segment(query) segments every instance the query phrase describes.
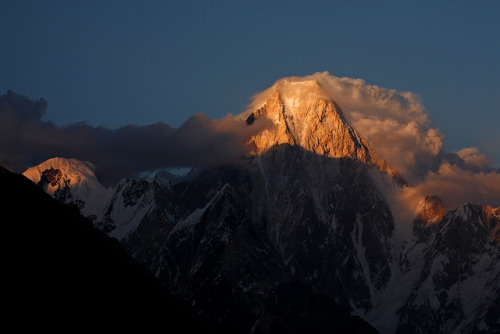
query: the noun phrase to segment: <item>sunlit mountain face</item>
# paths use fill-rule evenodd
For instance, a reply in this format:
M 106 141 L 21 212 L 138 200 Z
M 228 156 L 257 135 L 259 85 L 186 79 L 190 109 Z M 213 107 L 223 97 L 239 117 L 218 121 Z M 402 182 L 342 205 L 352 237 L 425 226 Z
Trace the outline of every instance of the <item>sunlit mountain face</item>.
M 456 153 L 442 151 L 442 134 L 431 126 L 424 108 L 415 95 L 368 85 L 360 79 L 338 78 L 325 72 L 310 76 L 283 78 L 257 96 L 244 113 L 215 122 L 199 117 L 179 129 L 178 138 L 187 138 L 190 129 L 200 129 L 200 124 L 208 124 L 217 138 L 238 141 L 231 158 L 222 164 L 197 165 L 182 175 L 163 171 L 146 178 L 123 178 L 115 184 L 103 186 L 96 175 L 99 166 L 74 159 L 56 158 L 29 169 L 23 174 L 61 202 L 76 205 L 82 214 L 108 236 L 118 239 L 127 252 L 153 275 L 167 291 L 188 305 L 213 332 L 288 333 L 366 332 L 395 333 L 492 333 L 500 330 L 500 208 L 494 208 L 500 186 L 499 175 L 477 150 L 468 148 Z

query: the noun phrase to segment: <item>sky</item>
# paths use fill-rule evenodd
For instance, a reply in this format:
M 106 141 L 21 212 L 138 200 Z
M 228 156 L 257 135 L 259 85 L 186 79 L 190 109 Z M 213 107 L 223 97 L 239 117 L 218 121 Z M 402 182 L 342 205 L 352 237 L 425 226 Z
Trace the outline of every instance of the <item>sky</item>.
M 244 111 L 255 93 L 265 90 L 281 77 L 302 76 L 325 71 L 336 77 L 361 78 L 368 84 L 418 95 L 430 116 L 433 128 L 438 128 L 444 136 L 444 148 L 455 152 L 467 147 L 478 147 L 496 166 L 500 166 L 499 132 L 500 114 L 500 1 L 165 1 L 0 1 L 0 95 L 10 90 L 36 100 L 43 98 L 49 103 L 42 119 L 58 126 L 85 124 L 114 129 L 130 124 L 141 126 L 162 122 L 178 128 L 190 117 L 198 113 L 217 119 Z

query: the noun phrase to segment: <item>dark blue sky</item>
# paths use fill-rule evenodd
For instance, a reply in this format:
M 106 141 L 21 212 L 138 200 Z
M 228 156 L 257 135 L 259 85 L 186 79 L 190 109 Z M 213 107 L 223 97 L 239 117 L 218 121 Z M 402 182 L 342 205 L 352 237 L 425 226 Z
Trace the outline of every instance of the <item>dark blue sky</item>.
M 500 162 L 500 96 L 500 2 L 496 1 L 109 1 L 4 1 L 0 3 L 0 94 L 10 89 L 35 99 L 43 97 L 50 103 L 44 119 L 62 125 L 85 121 L 92 125 L 103 125 L 114 128 L 127 124 L 143 125 L 161 121 L 177 126 L 198 111 L 214 118 L 241 112 L 253 94 L 266 88 L 281 77 L 327 71 L 334 75 L 365 79 L 367 83 L 419 94 L 433 119 L 433 125 L 445 134 L 445 149 L 454 150 L 476 145 L 499 166 Z

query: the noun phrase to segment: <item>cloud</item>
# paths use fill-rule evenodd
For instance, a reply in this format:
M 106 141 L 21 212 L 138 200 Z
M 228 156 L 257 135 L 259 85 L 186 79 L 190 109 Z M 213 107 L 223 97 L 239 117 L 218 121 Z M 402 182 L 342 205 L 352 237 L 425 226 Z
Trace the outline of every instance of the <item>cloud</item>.
M 440 166 L 436 172 L 430 171 L 426 176 L 425 181 L 415 187 L 418 192 L 424 194 L 434 194 L 439 196 L 444 199 L 445 205 L 450 208 L 454 208 L 465 202 L 472 202 L 487 205 L 500 206 L 500 174 L 495 171 L 484 172 L 464 169 L 459 166 L 444 162 Z
M 94 161 L 97 167 L 97 173 L 105 183 L 112 184 L 121 178 L 134 176 L 144 171 L 177 166 L 211 166 L 237 161 L 248 152 L 243 142 L 249 137 L 265 127 L 264 121 L 256 122 L 255 126 L 248 127 L 244 121 L 238 117 L 229 115 L 219 120 L 213 120 L 201 114 L 193 115 L 180 128 L 175 129 L 162 122 L 144 126 L 131 125 L 116 129 L 92 126 L 82 123 L 61 127 L 42 119 L 47 107 L 47 102 L 42 99 L 34 101 L 10 91 L 0 97 L 0 163 L 10 169 L 19 172 L 24 171 L 27 167 L 38 164 L 50 158 L 58 156 L 83 160 Z
M 466 167 L 478 171 L 487 170 L 491 164 L 491 162 L 484 154 L 480 153 L 478 149 L 474 147 L 465 148 L 457 152 L 457 154 L 464 162 Z

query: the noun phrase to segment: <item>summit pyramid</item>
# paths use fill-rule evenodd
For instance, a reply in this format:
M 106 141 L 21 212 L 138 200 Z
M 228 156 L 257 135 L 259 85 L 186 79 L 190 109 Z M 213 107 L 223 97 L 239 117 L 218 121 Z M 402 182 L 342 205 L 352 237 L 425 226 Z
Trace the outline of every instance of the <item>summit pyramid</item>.
M 380 172 L 392 175 L 398 184 L 406 183 L 400 175 L 393 169 L 371 148 L 366 140 L 353 128 L 347 123 L 342 111 L 335 101 L 331 99 L 317 80 L 292 81 L 287 78 L 279 81 L 262 94 L 266 96 L 251 110 L 246 120 L 247 124 L 252 125 L 254 121 L 260 118 L 266 118 L 271 121 L 272 125 L 263 131 L 251 137 L 249 143 L 253 155 L 259 155 L 278 145 L 287 144 L 294 146 L 299 146 L 312 153 L 330 158 L 348 158 L 357 160 L 368 166 L 376 166 Z

